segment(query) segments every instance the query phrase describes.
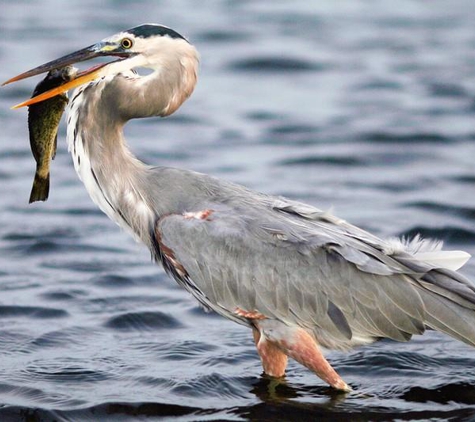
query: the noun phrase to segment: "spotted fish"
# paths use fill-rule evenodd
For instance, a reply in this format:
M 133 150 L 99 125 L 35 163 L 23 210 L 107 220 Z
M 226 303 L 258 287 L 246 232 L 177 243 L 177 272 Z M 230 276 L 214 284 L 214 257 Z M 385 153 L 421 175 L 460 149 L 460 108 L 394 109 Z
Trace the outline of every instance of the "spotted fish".
M 68 101 L 67 93 L 63 93 L 42 102 L 29 106 L 28 119 L 28 123 L 30 143 L 31 150 L 36 161 L 36 171 L 30 196 L 29 203 L 37 201 L 46 201 L 49 195 L 50 175 L 50 162 L 55 157 L 57 145 L 57 132 L 60 121 Z M 47 75 L 35 88 L 33 93 L 33 97 L 49 90 L 57 87 L 73 79 L 78 70 L 70 65 L 60 69 L 50 71 Z

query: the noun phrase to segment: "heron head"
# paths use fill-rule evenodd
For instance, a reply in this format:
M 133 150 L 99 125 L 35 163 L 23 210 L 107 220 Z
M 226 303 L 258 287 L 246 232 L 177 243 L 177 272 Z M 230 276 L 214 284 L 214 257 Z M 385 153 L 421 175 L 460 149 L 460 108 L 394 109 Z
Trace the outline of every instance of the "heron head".
M 165 26 L 154 24 L 144 24 L 116 34 L 90 46 L 39 66 L 12 78 L 1 84 L 4 85 L 80 62 L 103 56 L 109 56 L 117 58 L 111 62 L 99 64 L 88 69 L 77 73 L 74 79 L 58 87 L 32 98 L 13 107 L 18 108 L 40 102 L 91 81 L 105 76 L 117 74 L 134 68 L 143 67 L 157 69 L 164 65 L 171 57 L 179 55 L 183 51 L 190 48 L 195 52 L 194 48 L 190 45 L 186 39 L 175 31 Z

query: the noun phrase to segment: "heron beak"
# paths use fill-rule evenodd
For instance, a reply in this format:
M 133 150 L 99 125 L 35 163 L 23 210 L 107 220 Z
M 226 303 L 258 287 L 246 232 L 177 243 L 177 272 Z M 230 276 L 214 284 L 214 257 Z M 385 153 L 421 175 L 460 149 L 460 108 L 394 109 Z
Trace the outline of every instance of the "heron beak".
M 50 71 L 55 69 L 59 69 L 69 65 L 88 60 L 102 56 L 119 56 L 120 60 L 130 56 L 134 53 L 125 52 L 116 45 L 108 42 L 101 42 L 44 64 L 14 77 L 3 83 L 2 86 Z M 94 66 L 87 70 L 77 73 L 74 79 L 58 87 L 48 91 L 12 107 L 12 109 L 15 109 L 34 104 L 58 95 L 64 92 L 77 87 L 93 80 L 100 76 L 101 70 L 112 62 L 108 62 Z
M 98 65 L 84 72 L 78 73 L 74 79 L 64 84 L 31 98 L 10 108 L 15 109 L 27 106 L 49 99 L 69 90 L 77 87 L 95 79 L 99 76 L 101 69 L 109 63 L 106 64 Z

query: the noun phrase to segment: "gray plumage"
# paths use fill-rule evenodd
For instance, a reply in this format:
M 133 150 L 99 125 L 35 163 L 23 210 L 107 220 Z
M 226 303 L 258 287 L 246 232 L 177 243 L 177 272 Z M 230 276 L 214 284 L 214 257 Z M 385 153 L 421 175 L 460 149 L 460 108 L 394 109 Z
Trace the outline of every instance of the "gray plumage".
M 93 199 L 106 214 L 149 247 L 153 257 L 185 288 L 205 306 L 232 320 L 259 330 L 261 335 L 272 336 L 259 325 L 256 317 L 236 310 L 254 311 L 276 326 L 294 327 L 312 335 L 321 346 L 343 350 L 383 338 L 406 341 L 430 327 L 475 347 L 475 287 L 455 270 L 469 258 L 464 252 L 443 252 L 440 244 L 417 238 L 410 242 L 380 239 L 330 214 L 305 204 L 254 192 L 241 186 L 188 170 L 148 166 L 136 159 L 127 148 L 122 131 L 123 125 L 132 118 L 170 115 L 191 94 L 196 81 L 198 54 L 192 45 L 182 37 L 161 26 L 148 25 L 120 33 L 82 51 L 37 68 L 44 71 L 82 56 L 115 55 L 126 58 L 106 65 L 93 81 L 79 88 L 72 97 L 68 113 L 68 140 L 76 170 Z M 142 78 L 130 70 L 139 67 L 150 67 L 154 72 Z M 132 47 L 124 48 L 124 39 L 131 41 Z
M 204 198 L 198 209 L 206 208 L 215 210 L 209 221 L 183 219 L 180 212 L 160 219 L 158 224 L 164 244 L 173 250 L 177 259 L 187 270 L 190 280 L 203 292 L 217 312 L 229 317 L 235 308 L 254 309 L 288 324 L 295 324 L 313 331 L 319 343 L 328 348 L 345 349 L 381 338 L 408 341 L 413 334 L 421 334 L 427 326 L 447 333 L 471 345 L 475 345 L 475 290 L 469 282 L 456 272 L 417 262 L 417 268 L 411 267 L 410 253 L 403 251 L 390 255 L 384 252 L 385 243 L 361 231 L 346 223 L 328 221 L 328 215 L 315 209 L 311 220 L 299 212 L 299 204 L 246 192 L 236 196 L 237 187 L 213 180 L 225 197 Z M 208 187 L 212 182 L 208 177 L 201 182 Z

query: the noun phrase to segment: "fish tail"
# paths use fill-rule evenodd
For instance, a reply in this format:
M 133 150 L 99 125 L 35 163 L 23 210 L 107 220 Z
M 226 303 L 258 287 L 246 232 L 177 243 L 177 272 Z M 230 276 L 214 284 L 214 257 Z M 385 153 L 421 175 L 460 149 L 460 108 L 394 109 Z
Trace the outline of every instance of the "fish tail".
M 36 172 L 29 200 L 29 204 L 38 201 L 45 201 L 48 199 L 50 182 L 49 173 L 45 177 L 41 176 L 38 172 Z

